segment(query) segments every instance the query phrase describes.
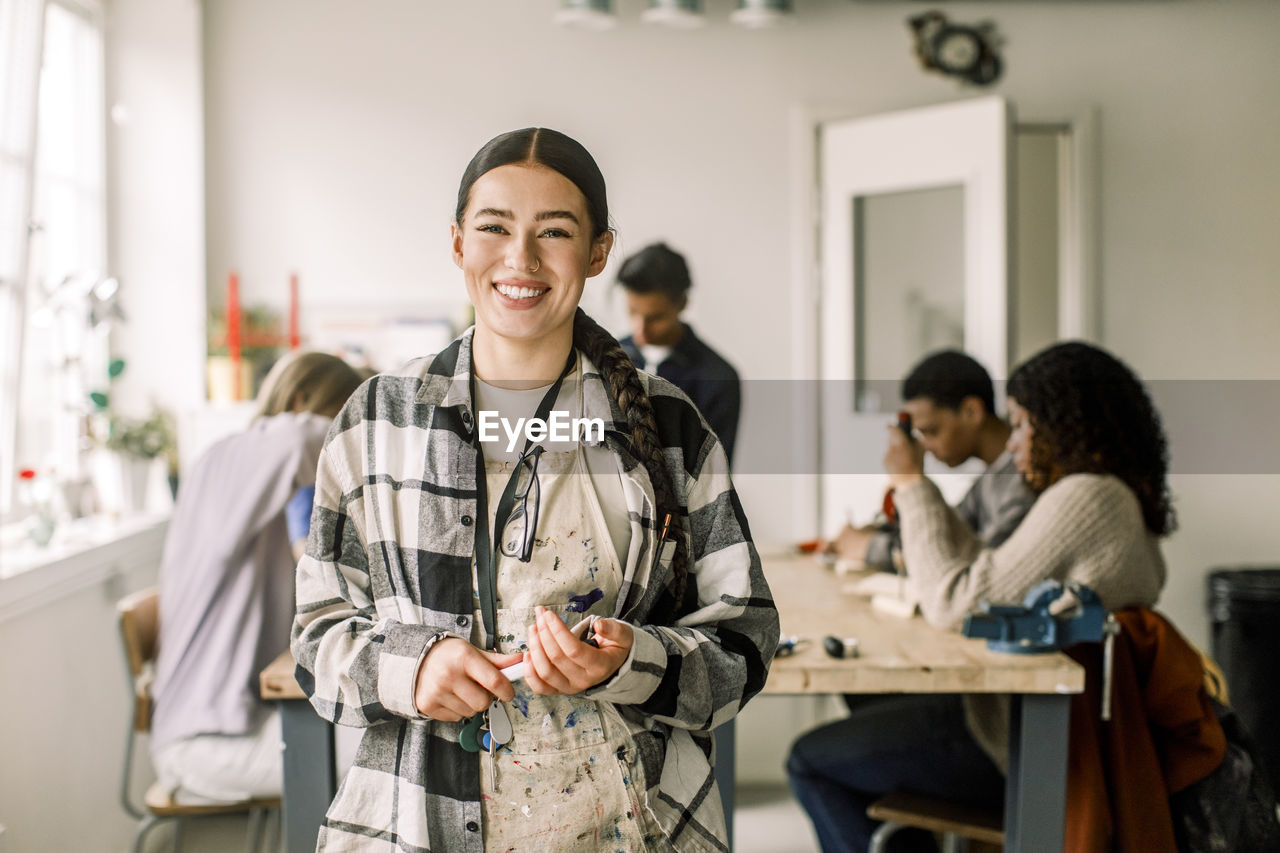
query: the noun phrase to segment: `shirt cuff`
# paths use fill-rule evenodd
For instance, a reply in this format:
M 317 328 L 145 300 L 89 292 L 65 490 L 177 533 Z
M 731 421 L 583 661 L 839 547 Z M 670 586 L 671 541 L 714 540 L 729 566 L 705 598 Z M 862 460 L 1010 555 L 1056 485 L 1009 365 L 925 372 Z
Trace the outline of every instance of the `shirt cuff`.
M 905 486 L 895 487 L 894 494 L 894 500 L 900 511 L 905 510 L 909 513 L 919 510 L 931 503 L 941 501 L 945 504 L 937 487 L 931 480 L 926 477 L 914 483 Z
M 619 704 L 641 704 L 651 697 L 660 684 L 667 665 L 667 652 L 661 641 L 649 631 L 632 626 L 633 643 L 628 656 L 618 670 L 606 681 L 585 691 L 583 695 L 593 699 Z
M 429 625 L 414 625 L 399 624 L 389 627 L 385 634 L 378 657 L 378 702 L 390 713 L 410 719 L 430 719 L 418 711 L 414 700 L 417 677 L 423 660 L 429 648 L 445 636 L 458 636 Z

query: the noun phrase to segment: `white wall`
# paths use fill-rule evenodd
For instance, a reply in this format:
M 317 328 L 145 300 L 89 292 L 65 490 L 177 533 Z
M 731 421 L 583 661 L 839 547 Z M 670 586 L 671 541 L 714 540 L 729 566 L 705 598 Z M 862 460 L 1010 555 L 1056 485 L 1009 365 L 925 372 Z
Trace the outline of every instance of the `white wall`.
M 113 345 L 128 367 L 114 391 L 114 406 L 142 416 L 156 402 L 179 414 L 193 409 L 204 401 L 205 338 L 203 144 L 201 105 L 200 6 L 198 0 L 107 0 L 107 98 L 111 117 L 108 127 L 108 163 L 111 271 L 122 281 L 121 299 L 129 324 L 113 338 Z
M 0 614 L 0 679 L 6 700 L 0 703 L 0 819 L 6 828 L 0 848 L 6 853 L 71 853 L 130 850 L 134 822 L 120 806 L 118 794 L 132 700 L 114 603 L 127 593 L 154 584 L 166 525 L 151 525 L 120 542 L 34 570 L 58 576 L 57 586 L 35 577 L 7 578 Z M 138 749 L 135 803 L 151 779 L 144 738 Z M 31 592 L 15 600 L 15 585 Z
M 798 0 L 792 25 L 754 33 L 727 24 L 731 0 L 708 0 L 709 27 L 689 33 L 656 29 L 639 23 L 643 0 L 618 0 L 621 27 L 606 33 L 569 32 L 551 23 L 555 0 L 422 3 L 415 0 L 223 0 L 203 6 L 209 282 L 218 289 L 230 269 L 240 270 L 247 299 L 284 303 L 289 271 L 300 272 L 305 306 L 461 300 L 461 285 L 447 254 L 446 229 L 460 172 L 474 149 L 497 132 L 536 123 L 566 130 L 592 149 L 607 176 L 622 256 L 661 236 L 688 254 L 695 278 L 691 318 L 750 379 L 791 379 L 808 349 L 791 295 L 804 232 L 793 222 L 794 164 L 802 158 L 791 117 L 799 113 L 859 115 L 951 100 L 978 93 L 917 67 L 905 20 L 917 4 Z M 1280 7 L 1273 2 L 1188 2 L 947 4 L 948 15 L 960 21 L 994 20 L 1005 40 L 1006 75 L 992 91 L 1012 99 L 1022 118 L 1045 120 L 1095 112 L 1098 129 L 1102 341 L 1149 379 L 1280 378 L 1280 290 L 1273 285 L 1280 255 L 1273 224 L 1280 183 L 1277 161 Z M 1163 605 L 1194 639 L 1205 640 L 1201 577 L 1208 564 L 1280 558 L 1272 520 L 1280 476 L 1177 477 L 1183 529 L 1166 544 L 1171 574 Z M 778 541 L 811 536 L 812 482 L 778 476 L 743 476 L 739 484 L 757 539 Z M 621 328 L 618 306 L 605 300 L 615 263 L 586 295 L 586 306 Z M 772 438 L 754 431 L 749 395 L 739 452 Z
M 50 575 L 6 579 L 0 618 L 0 678 L 6 700 L 0 704 L 0 822 L 7 826 L 0 847 L 5 853 L 131 850 L 134 822 L 117 802 L 130 699 L 114 604 L 124 593 L 155 582 L 163 536 L 163 528 L 76 560 L 79 580 L 62 583 L 66 566 L 32 570 Z M 204 218 L 198 0 L 106 0 L 108 105 L 120 107 L 108 127 L 108 172 L 111 224 L 110 269 L 122 281 L 121 300 L 129 320 L 112 342 L 129 366 L 113 393 L 113 405 L 142 414 L 153 400 L 181 412 L 203 401 L 204 325 Z M 56 576 L 60 587 L 13 606 L 13 586 L 38 582 Z M 137 778 L 145 786 L 150 767 L 142 748 Z

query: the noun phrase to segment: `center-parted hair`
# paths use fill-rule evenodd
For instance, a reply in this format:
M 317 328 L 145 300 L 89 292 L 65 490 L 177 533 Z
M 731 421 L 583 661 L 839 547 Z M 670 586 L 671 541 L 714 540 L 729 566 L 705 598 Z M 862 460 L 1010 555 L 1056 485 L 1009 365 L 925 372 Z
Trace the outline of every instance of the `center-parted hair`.
M 1130 368 L 1105 350 L 1086 343 L 1073 341 L 1052 345 L 1017 367 L 1008 381 L 1008 395 L 1027 411 L 1033 427 L 1030 486 L 1040 492 L 1062 477 L 1074 473 L 1112 474 L 1126 483 L 1139 500 L 1146 528 L 1156 535 L 1166 535 L 1176 530 L 1176 518 L 1168 485 L 1169 453 L 1161 419 L 1141 381 Z
M 488 142 L 475 154 L 464 171 L 459 188 L 454 216 L 458 224 L 463 220 L 472 187 L 479 178 L 493 169 L 508 165 L 542 166 L 554 170 L 572 182 L 583 194 L 592 223 L 592 237 L 598 237 L 608 229 L 608 206 L 604 179 L 595 161 L 585 147 L 567 135 L 547 128 L 527 128 L 501 134 Z
M 677 543 L 672 563 L 674 577 L 672 591 L 675 607 L 679 608 L 686 590 L 689 565 L 689 552 L 683 517 L 657 431 L 654 410 L 633 363 L 613 336 L 578 308 L 574 321 L 573 342 L 600 370 L 611 395 L 628 424 L 633 451 L 649 475 L 655 493 L 656 523 L 661 525 L 666 514 L 671 514 L 670 537 Z M 608 208 L 605 181 L 593 157 L 580 143 L 560 132 L 545 128 L 527 128 L 498 135 L 481 148 L 467 165 L 460 183 L 455 211 L 455 222 L 462 223 L 474 183 L 490 170 L 507 165 L 543 166 L 559 173 L 572 182 L 585 197 L 593 239 L 608 231 Z

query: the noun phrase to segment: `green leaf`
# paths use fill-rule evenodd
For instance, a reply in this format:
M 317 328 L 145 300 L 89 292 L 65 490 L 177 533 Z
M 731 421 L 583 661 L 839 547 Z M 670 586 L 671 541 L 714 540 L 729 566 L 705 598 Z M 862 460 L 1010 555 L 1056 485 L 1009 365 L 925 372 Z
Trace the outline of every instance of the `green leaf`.
M 90 399 L 97 409 L 101 411 L 106 410 L 109 404 L 109 396 L 104 392 L 94 391 L 89 394 Z
M 125 368 L 125 359 L 117 358 L 110 361 L 108 368 L 108 374 L 111 378 L 115 378 L 121 375 Z

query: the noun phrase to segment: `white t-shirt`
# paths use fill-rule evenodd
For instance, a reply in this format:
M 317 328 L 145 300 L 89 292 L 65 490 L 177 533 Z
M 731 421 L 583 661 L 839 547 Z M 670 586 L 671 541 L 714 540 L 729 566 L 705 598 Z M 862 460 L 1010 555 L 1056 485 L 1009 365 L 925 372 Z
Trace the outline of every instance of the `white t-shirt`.
M 642 345 L 638 348 L 644 360 L 644 370 L 649 373 L 656 375 L 659 365 L 669 357 L 673 350 L 671 346 Z
M 605 445 L 592 446 L 583 444 L 584 461 L 603 514 L 606 526 L 618 555 L 618 565 L 624 567 L 630 544 L 630 521 L 617 460 Z M 514 428 L 518 418 L 532 418 L 551 385 L 525 390 L 501 388 L 485 382 L 477 377 L 475 381 L 475 406 L 478 418 L 480 412 L 496 411 Z M 498 440 L 480 442 L 486 461 L 517 461 L 523 452 L 525 441 L 523 433 L 515 440 L 513 449 L 508 451 L 509 438 L 501 426 L 498 430 Z M 568 412 L 571 418 L 582 417 L 577 368 L 565 379 L 552 410 Z M 539 443 L 550 452 L 574 451 L 578 443 L 571 441 L 552 442 L 549 438 Z

